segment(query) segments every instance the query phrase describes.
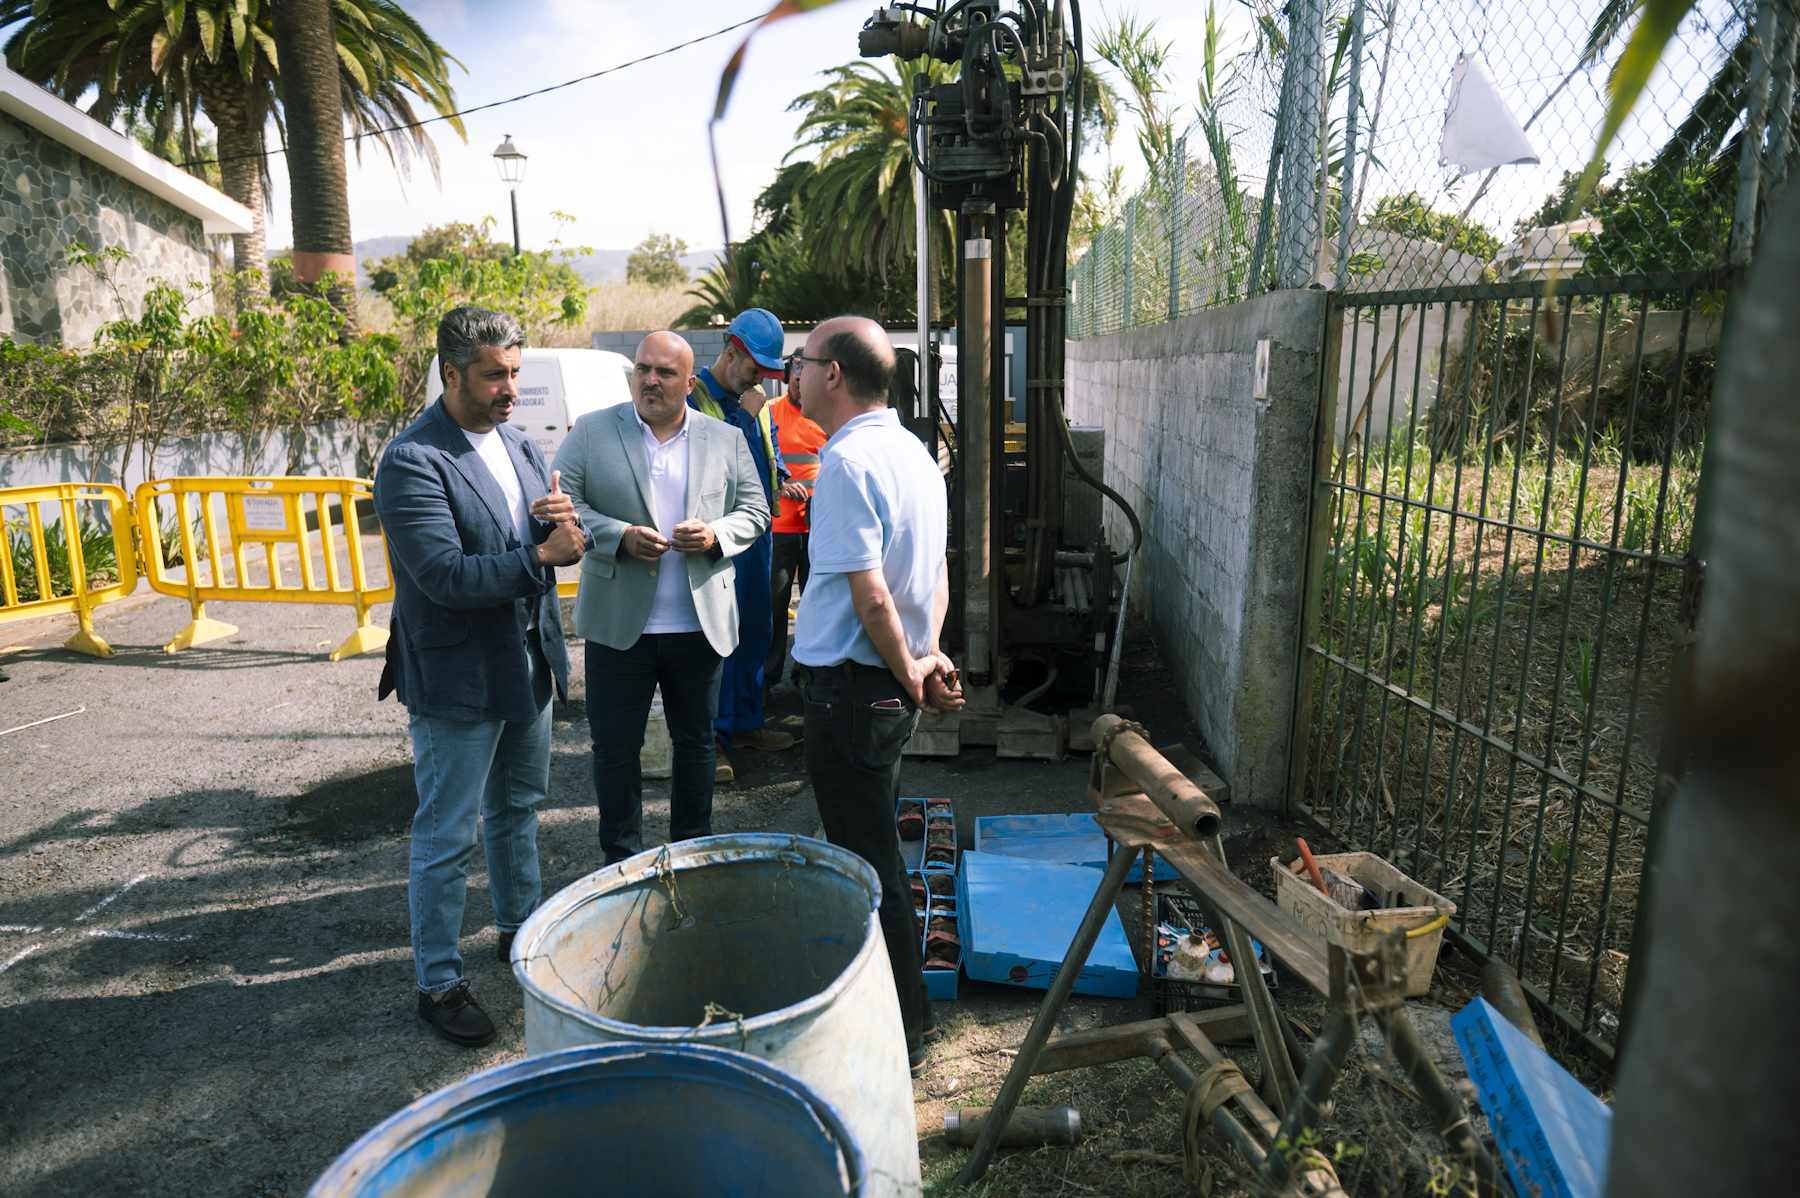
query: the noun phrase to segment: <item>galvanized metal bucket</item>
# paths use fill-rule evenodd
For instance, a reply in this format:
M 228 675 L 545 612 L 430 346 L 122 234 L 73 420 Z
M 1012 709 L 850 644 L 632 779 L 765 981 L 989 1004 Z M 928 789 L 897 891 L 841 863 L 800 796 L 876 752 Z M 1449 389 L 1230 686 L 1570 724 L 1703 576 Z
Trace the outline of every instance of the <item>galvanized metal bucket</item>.
M 519 930 L 513 946 L 513 970 L 523 989 L 527 1052 L 538 1053 L 604 1041 L 719 1045 L 759 1056 L 796 1075 L 840 1111 L 866 1157 L 870 1195 L 918 1195 L 921 1189 L 915 1114 L 903 1029 L 889 959 L 876 913 L 881 889 L 873 870 L 857 855 L 819 840 L 787 835 L 741 834 L 699 838 L 652 850 L 590 875 L 551 897 Z
M 560 1198 L 604 1192 L 622 1195 L 698 1194 L 839 1196 L 861 1194 L 862 1156 L 840 1113 L 793 1075 L 745 1053 L 699 1045 L 663 1046 L 609 1044 L 566 1050 L 493 1068 L 421 1099 L 390 1117 L 352 1145 L 312 1187 L 308 1198 Z

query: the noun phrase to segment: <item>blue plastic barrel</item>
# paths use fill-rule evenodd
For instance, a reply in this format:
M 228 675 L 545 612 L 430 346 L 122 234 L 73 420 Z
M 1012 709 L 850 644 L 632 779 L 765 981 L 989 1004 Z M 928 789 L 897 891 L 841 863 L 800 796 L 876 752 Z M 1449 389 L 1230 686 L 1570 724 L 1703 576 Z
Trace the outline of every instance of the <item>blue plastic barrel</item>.
M 635 1195 L 842 1196 L 862 1193 L 863 1156 L 837 1112 L 791 1074 L 761 1059 L 733 1050 L 701 1045 L 661 1046 L 618 1043 L 571 1048 L 486 1070 L 403 1108 L 352 1145 L 312 1187 L 308 1198 L 560 1198 L 577 1195 Z

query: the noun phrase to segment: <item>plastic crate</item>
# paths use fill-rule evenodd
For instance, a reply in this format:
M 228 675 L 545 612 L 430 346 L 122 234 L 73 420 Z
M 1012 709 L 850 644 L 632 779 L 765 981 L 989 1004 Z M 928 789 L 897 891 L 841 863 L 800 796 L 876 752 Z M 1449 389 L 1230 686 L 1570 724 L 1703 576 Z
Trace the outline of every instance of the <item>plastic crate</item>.
M 925 804 L 927 822 L 926 837 L 910 841 L 903 838 L 899 841 L 903 866 L 910 871 L 939 871 L 954 873 L 961 853 L 956 843 L 956 825 L 954 807 L 948 799 L 902 798 L 898 800 L 896 808 L 896 831 L 898 836 L 898 818 L 906 803 Z M 942 820 L 946 814 L 949 818 L 951 838 L 948 861 L 925 861 L 933 822 Z
M 914 882 L 927 887 L 925 912 L 919 912 L 915 902 L 915 916 L 921 941 L 922 956 L 929 944 L 933 919 L 948 918 L 957 924 L 955 934 L 961 939 L 959 908 L 954 892 L 936 895 L 928 888 L 933 878 L 946 879 L 952 876 L 936 870 L 929 875 L 922 871 L 908 871 L 909 884 Z M 964 956 L 960 946 L 955 957 L 955 968 L 925 968 L 923 973 L 928 995 L 934 1001 L 956 1000 Z
M 1150 955 L 1152 1014 L 1159 1017 L 1174 1011 L 1195 1011 L 1239 1004 L 1244 1001 L 1239 984 L 1220 985 L 1169 978 L 1164 975 L 1163 950 L 1158 949 Z M 1197 901 L 1184 894 L 1160 894 L 1156 896 L 1155 915 L 1158 923 L 1185 928 L 1192 932 L 1207 931 L 1207 921 Z M 1279 988 L 1278 974 L 1260 944 L 1253 940 L 1267 987 L 1273 992 Z
M 1423 886 L 1374 853 L 1356 852 L 1314 856 L 1317 864 L 1353 878 L 1374 894 L 1396 896 L 1395 905 L 1374 910 L 1350 911 L 1315 888 L 1301 858 L 1286 866 L 1277 858 L 1269 859 L 1275 877 L 1277 905 L 1309 931 L 1356 954 L 1373 954 L 1388 931 L 1397 927 L 1413 928 L 1424 925 L 1442 913 L 1456 914 L 1456 904 Z M 1441 927 L 1407 942 L 1405 997 L 1418 997 L 1427 994 L 1444 932 Z M 1377 927 L 1371 930 L 1365 921 L 1372 921 Z

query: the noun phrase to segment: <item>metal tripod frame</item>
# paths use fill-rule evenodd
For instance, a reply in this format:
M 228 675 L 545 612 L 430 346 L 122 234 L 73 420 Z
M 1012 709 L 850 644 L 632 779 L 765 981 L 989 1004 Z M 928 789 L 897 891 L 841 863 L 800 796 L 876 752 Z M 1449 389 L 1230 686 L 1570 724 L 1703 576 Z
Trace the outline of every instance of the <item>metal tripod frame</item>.
M 1321 1125 L 1330 1092 L 1357 1036 L 1359 1015 L 1371 1015 L 1452 1150 L 1469 1164 L 1481 1198 L 1509 1195 L 1493 1159 L 1474 1136 L 1467 1107 L 1430 1060 L 1404 1012 L 1404 928 L 1387 937 L 1374 955 L 1356 955 L 1313 934 L 1228 870 L 1217 834 L 1217 808 L 1134 728 L 1110 714 L 1094 722 L 1095 752 L 1088 791 L 1109 840 L 1108 866 L 956 1183 L 964 1188 L 982 1179 L 1030 1076 L 1147 1056 L 1185 1092 L 1200 1084 L 1201 1077 L 1177 1052 L 1192 1049 L 1210 1069 L 1227 1061 L 1214 1042 L 1254 1039 L 1262 1072 L 1261 1089 L 1237 1093 L 1213 1110 L 1208 1121 L 1255 1170 L 1260 1193 L 1286 1193 L 1297 1180 L 1307 1193 L 1342 1196 L 1336 1176 L 1292 1149 L 1305 1129 Z M 1245 999 L 1243 1004 L 1077 1033 L 1052 1034 L 1140 849 L 1144 851 L 1146 887 L 1159 853 L 1226 936 Z M 1253 936 L 1299 980 L 1330 1000 L 1330 1018 L 1308 1054 L 1291 1035 L 1254 961 Z M 1292 1058 L 1305 1055 L 1304 1072 L 1296 1078 Z

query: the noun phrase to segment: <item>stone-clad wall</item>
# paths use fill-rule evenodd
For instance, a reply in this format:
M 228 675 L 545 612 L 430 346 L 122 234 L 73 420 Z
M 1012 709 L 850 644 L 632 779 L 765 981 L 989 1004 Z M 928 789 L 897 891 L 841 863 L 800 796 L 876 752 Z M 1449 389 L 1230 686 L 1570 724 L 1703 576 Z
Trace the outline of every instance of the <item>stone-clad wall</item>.
M 131 251 L 131 260 L 116 264 L 111 271 L 130 316 L 141 316 L 143 295 L 153 275 L 182 288 L 210 277 L 212 262 L 201 220 L 6 115 L 0 114 L 0 281 L 0 333 L 20 342 L 77 347 L 89 346 L 99 325 L 122 315 L 110 289 L 86 269 L 68 266 L 63 253 L 75 241 L 96 249 L 117 245 Z M 194 295 L 191 314 L 212 313 L 210 291 Z
M 1285 795 L 1315 421 L 1321 385 L 1325 292 L 1281 291 L 1251 301 L 1067 345 L 1067 405 L 1072 422 L 1105 427 L 1105 480 L 1133 505 L 1143 525 L 1146 546 L 1133 571 L 1131 603 L 1143 611 L 1235 803 L 1281 808 Z M 1268 394 L 1257 398 L 1252 381 L 1258 343 L 1270 341 Z M 1129 545 L 1131 530 L 1110 503 L 1104 516 L 1109 543 Z

